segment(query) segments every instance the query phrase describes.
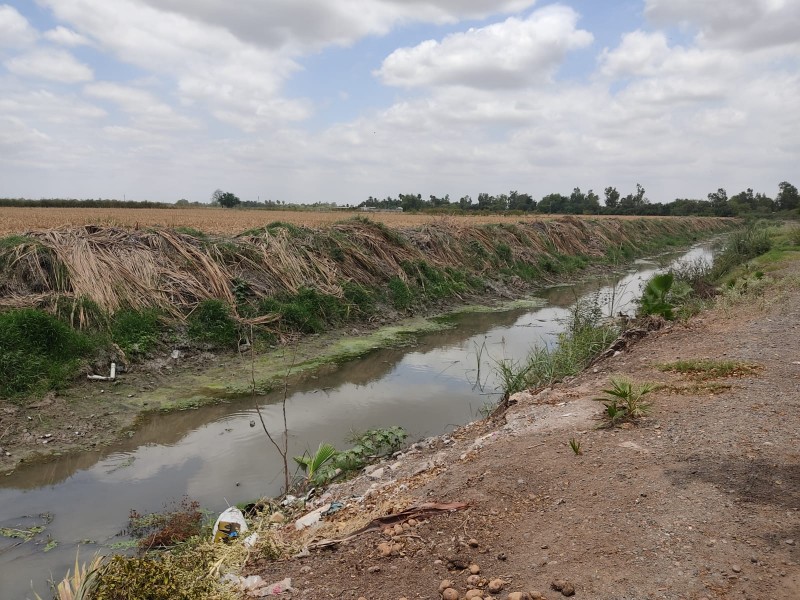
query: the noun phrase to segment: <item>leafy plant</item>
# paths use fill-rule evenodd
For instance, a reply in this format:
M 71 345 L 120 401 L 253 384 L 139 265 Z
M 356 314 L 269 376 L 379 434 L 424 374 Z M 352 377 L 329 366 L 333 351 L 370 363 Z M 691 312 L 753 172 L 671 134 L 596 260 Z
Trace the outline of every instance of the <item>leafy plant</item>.
M 332 470 L 330 464 L 337 454 L 335 447 L 330 444 L 325 443 L 321 443 L 316 451 L 312 454 L 305 453 L 301 456 L 297 456 L 293 457 L 294 461 L 304 470 L 306 477 L 306 483 L 321 484 L 326 482 L 330 479 Z
M 647 283 L 643 291 L 640 301 L 640 312 L 645 315 L 659 315 L 671 321 L 674 317 L 673 311 L 674 306 L 667 301 L 667 296 L 671 289 L 674 281 L 674 276 L 671 272 L 653 276 Z
M 103 557 L 99 555 L 95 555 L 89 563 L 79 564 L 79 555 L 76 554 L 74 569 L 71 573 L 68 569 L 66 576 L 57 585 L 53 584 L 54 600 L 91 600 L 94 596 L 94 592 L 97 586 L 98 580 L 98 573 L 103 561 Z M 38 600 L 42 600 L 38 594 L 35 594 Z
M 603 418 L 609 426 L 614 426 L 624 421 L 634 421 L 646 415 L 650 408 L 650 404 L 643 398 L 655 389 L 653 384 L 647 383 L 636 385 L 624 378 L 611 377 L 611 387 L 602 391 L 609 397 L 596 399 L 604 404 Z
M 495 360 L 495 372 L 499 379 L 504 398 L 507 399 L 514 394 L 524 390 L 528 388 L 528 374 L 534 367 L 534 363 L 530 362 L 524 365 L 519 362 L 512 359 Z
M 362 433 L 353 435 L 350 439 L 354 446 L 337 454 L 335 461 L 336 467 L 346 471 L 358 470 L 366 465 L 400 449 L 408 435 L 404 428 L 396 426 L 383 429 L 379 428 L 368 430 Z

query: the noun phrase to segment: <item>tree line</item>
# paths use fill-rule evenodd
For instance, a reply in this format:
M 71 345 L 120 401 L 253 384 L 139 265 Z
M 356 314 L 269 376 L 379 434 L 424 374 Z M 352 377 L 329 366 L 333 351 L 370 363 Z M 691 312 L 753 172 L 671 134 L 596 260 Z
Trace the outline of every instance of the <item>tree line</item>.
M 800 206 L 800 196 L 796 187 L 788 182 L 780 182 L 778 192 L 774 200 L 762 193 L 756 193 L 750 188 L 729 197 L 725 189 L 721 188 L 708 194 L 706 199 L 677 199 L 668 203 L 650 203 L 643 186 L 637 183 L 635 191 L 624 196 L 614 187 L 607 187 L 603 192 L 603 202 L 593 190 L 584 192 L 576 186 L 569 196 L 559 193 L 551 193 L 537 200 L 529 194 L 516 191 L 495 195 L 480 193 L 475 201 L 469 194 L 453 201 L 448 195 L 441 197 L 431 195 L 425 200 L 421 194 L 401 194 L 380 199 L 371 196 L 360 204 L 358 208 L 393 209 L 401 208 L 405 211 L 464 211 L 503 212 L 514 211 L 544 214 L 594 214 L 660 216 L 737 216 L 751 214 L 766 214 L 781 211 L 796 211 Z
M 578 186 L 568 195 L 557 193 L 548 194 L 537 200 L 529 194 L 516 191 L 495 195 L 480 193 L 475 200 L 468 194 L 454 201 L 448 194 L 441 198 L 431 194 L 426 200 L 421 194 L 403 193 L 381 199 L 371 196 L 366 200 L 350 208 L 399 209 L 410 212 L 432 212 L 453 213 L 490 212 L 494 213 L 511 212 L 547 214 L 586 214 L 664 216 L 730 216 L 763 215 L 780 212 L 800 212 L 800 196 L 797 187 L 786 181 L 779 183 L 775 199 L 749 188 L 729 197 L 726 190 L 722 187 L 708 194 L 706 199 L 676 199 L 669 203 L 650 202 L 643 186 L 637 183 L 635 191 L 624 196 L 614 187 L 605 187 L 602 200 L 592 189 L 584 193 Z M 149 201 L 122 201 L 114 199 L 48 199 L 0 198 L 0 206 L 37 207 L 134 208 L 172 208 L 209 206 L 205 203 L 181 199 L 172 204 Z M 273 200 L 258 201 L 242 200 L 232 192 L 226 192 L 218 189 L 211 196 L 211 205 L 227 208 L 246 208 L 268 210 L 319 210 L 343 208 L 332 202 L 320 202 L 296 204 Z

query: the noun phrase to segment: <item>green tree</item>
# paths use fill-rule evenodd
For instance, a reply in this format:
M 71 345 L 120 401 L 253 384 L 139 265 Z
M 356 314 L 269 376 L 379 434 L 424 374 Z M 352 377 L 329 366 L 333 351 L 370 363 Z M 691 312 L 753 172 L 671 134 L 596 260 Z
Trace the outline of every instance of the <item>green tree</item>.
M 793 210 L 800 206 L 800 196 L 796 187 L 788 182 L 784 181 L 779 184 L 779 192 L 776 198 L 777 207 L 781 210 Z
M 604 189 L 605 201 L 605 206 L 611 209 L 615 209 L 618 205 L 620 197 L 620 194 L 616 188 L 610 186 Z
M 212 195 L 212 204 L 221 206 L 225 208 L 231 208 L 241 203 L 241 200 L 237 196 L 230 192 L 224 192 L 218 188 Z
M 707 197 L 712 206 L 712 210 L 716 216 L 728 216 L 732 214 L 730 208 L 726 190 L 724 188 L 720 188 L 715 192 L 709 193 Z

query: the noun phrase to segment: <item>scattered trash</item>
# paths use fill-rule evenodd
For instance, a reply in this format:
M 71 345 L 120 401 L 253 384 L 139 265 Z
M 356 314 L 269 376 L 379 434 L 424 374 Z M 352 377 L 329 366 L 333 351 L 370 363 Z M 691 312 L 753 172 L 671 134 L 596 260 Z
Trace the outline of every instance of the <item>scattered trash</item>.
M 248 548 L 250 548 L 254 547 L 258 540 L 258 533 L 256 532 L 247 537 L 243 540 L 244 545 Z
M 323 514 L 327 512 L 332 506 L 330 503 L 322 506 L 296 520 L 295 524 L 296 530 L 302 530 L 317 524 L 321 519 Z
M 110 376 L 91 375 L 87 375 L 87 379 L 95 381 L 114 381 L 116 378 L 116 363 L 112 362 L 110 366 Z
M 276 596 L 292 590 L 292 583 L 291 578 L 286 578 L 278 582 L 271 584 L 265 588 L 261 589 L 258 593 L 252 595 L 259 597 L 272 596 L 272 595 Z
M 329 516 L 334 514 L 344 508 L 344 504 L 339 502 L 332 502 L 329 509 L 323 513 L 323 516 Z
M 244 592 L 251 597 L 257 597 L 276 596 L 292 590 L 291 583 L 291 578 L 286 578 L 282 580 L 268 585 L 263 578 L 257 575 L 253 575 L 246 577 L 240 577 L 230 573 L 223 576 L 220 581 L 237 587 L 240 591 Z
M 247 532 L 248 528 L 243 514 L 237 507 L 230 507 L 220 514 L 213 528 L 212 537 L 214 542 L 222 541 L 228 543 L 239 537 L 243 533 Z

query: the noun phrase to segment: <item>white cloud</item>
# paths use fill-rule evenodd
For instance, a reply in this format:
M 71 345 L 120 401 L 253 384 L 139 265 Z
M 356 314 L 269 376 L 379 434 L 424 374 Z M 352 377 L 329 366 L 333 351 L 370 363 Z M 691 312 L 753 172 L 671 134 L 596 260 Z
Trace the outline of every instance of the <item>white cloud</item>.
M 139 126 L 151 129 L 166 130 L 190 129 L 198 127 L 196 122 L 175 112 L 171 106 L 158 100 L 151 92 L 142 89 L 108 82 L 97 82 L 85 86 L 84 93 L 91 97 L 112 102 L 119 106 L 122 110 L 132 116 Z
M 40 49 L 8 59 L 4 64 L 9 71 L 19 76 L 39 78 L 62 83 L 77 83 L 89 81 L 93 78 L 93 73 L 91 68 L 80 62 L 71 54 L 63 50 L 47 49 Z
M 242 41 L 226 29 L 217 25 L 204 23 L 174 12 L 165 12 L 133 0 L 42 0 L 50 6 L 57 17 L 70 23 L 75 29 L 115 55 L 120 60 L 152 72 L 174 78 L 181 101 L 187 104 L 202 102 L 212 114 L 227 116 L 226 120 L 250 132 L 263 127 L 268 128 L 285 119 L 304 118 L 308 113 L 308 104 L 280 99 L 280 89 L 287 77 L 300 68 L 291 57 L 279 52 L 270 51 Z
M 105 117 L 107 113 L 103 109 L 83 101 L 74 96 L 65 94 L 56 94 L 48 90 L 27 89 L 20 87 L 14 88 L 10 82 L 0 80 L 4 93 L 0 100 L 0 114 L 11 115 L 28 118 L 32 117 L 44 124 L 80 124 Z
M 604 49 L 600 57 L 602 74 L 612 77 L 652 74 L 663 62 L 669 54 L 669 49 L 666 36 L 663 32 L 646 33 L 638 30 L 624 35 L 619 46 L 612 51 L 607 48 Z
M 19 13 L 16 9 L 8 5 L 0 5 L 0 47 L 24 47 L 34 42 L 38 36 L 36 30 L 31 27 L 26 18 Z
M 522 87 L 548 81 L 569 51 L 585 47 L 591 44 L 593 37 L 591 33 L 575 28 L 579 15 L 568 7 L 555 5 L 534 12 L 526 19 L 510 18 L 503 22 L 446 36 L 441 42 L 429 40 L 411 48 L 398 49 L 385 59 L 377 74 L 385 84 L 399 86 L 457 85 L 489 89 Z
M 85 37 L 68 28 L 59 25 L 53 29 L 46 31 L 43 35 L 45 39 L 54 43 L 69 47 L 73 47 L 85 45 L 89 45 L 89 40 Z
M 788 45 L 797 47 L 800 43 L 800 4 L 795 0 L 737 0 L 733 2 L 726 0 L 645 0 L 645 15 L 656 24 L 678 24 L 699 29 L 699 40 L 711 45 L 750 50 Z
M 182 15 L 190 19 L 225 28 L 239 38 L 253 44 L 270 48 L 317 49 L 333 44 L 348 45 L 368 35 L 384 35 L 397 25 L 416 22 L 441 24 L 458 22 L 464 19 L 481 19 L 491 15 L 515 13 L 531 7 L 536 0 L 270 0 L 267 11 L 262 0 L 238 0 L 233 11 L 229 0 L 144 0 L 154 7 Z

